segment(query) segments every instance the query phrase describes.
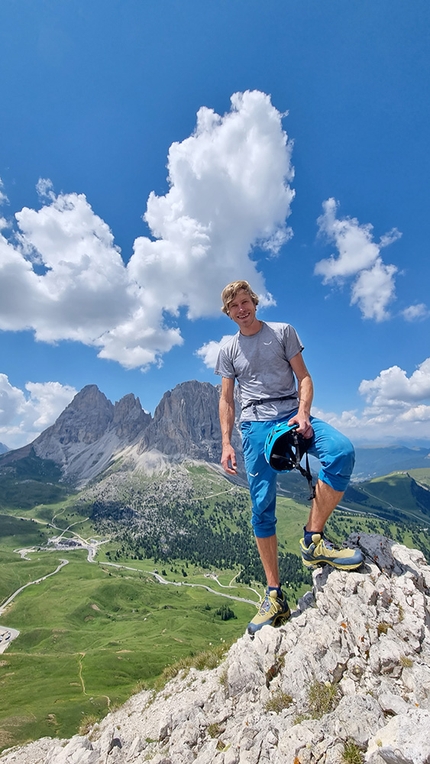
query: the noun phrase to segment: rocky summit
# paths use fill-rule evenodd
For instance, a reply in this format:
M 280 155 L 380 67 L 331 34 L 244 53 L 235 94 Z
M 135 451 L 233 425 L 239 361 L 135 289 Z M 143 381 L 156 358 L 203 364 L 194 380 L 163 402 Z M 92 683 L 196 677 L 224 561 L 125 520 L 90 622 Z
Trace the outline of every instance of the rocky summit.
M 153 416 L 142 409 L 139 399 L 130 393 L 114 404 L 94 385 L 84 387 L 60 415 L 54 424 L 41 433 L 31 444 L 0 456 L 0 468 L 9 467 L 21 459 L 30 456 L 54 462 L 61 468 L 63 480 L 81 487 L 115 463 L 126 461 L 128 470 L 136 468 L 150 471 L 154 464 L 161 470 L 169 463 L 187 460 L 199 460 L 218 464 L 221 452 L 221 433 L 218 414 L 219 388 L 207 383 L 188 381 L 180 384 L 164 394 Z M 235 430 L 234 443 L 240 453 L 240 438 Z
M 314 571 L 313 590 L 301 599 L 289 622 L 278 628 L 265 627 L 252 639 L 246 634 L 232 646 L 220 664 L 214 669 L 182 671 L 159 692 L 142 691 L 84 735 L 65 740 L 47 738 L 2 753 L 0 764 L 144 764 L 282 764 L 425 764 L 430 762 L 430 633 L 430 568 L 420 551 L 411 550 L 381 536 L 360 535 L 349 539 L 365 553 L 365 564 L 356 572 L 339 571 L 326 567 Z

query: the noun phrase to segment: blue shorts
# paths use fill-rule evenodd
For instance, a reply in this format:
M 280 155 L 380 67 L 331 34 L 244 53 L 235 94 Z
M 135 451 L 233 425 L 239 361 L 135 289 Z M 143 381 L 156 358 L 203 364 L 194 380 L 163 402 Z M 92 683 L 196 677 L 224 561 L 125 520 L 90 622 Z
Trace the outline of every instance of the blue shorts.
M 272 469 L 265 459 L 264 448 L 267 435 L 278 422 L 288 420 L 298 412 L 294 411 L 286 417 L 269 421 L 244 421 L 241 425 L 243 451 L 252 504 L 252 516 L 251 523 L 256 536 L 262 538 L 274 535 L 276 531 L 276 485 L 278 472 Z M 314 433 L 311 446 L 307 452 L 320 460 L 321 468 L 317 477 L 337 491 L 343 492 L 348 485 L 355 461 L 355 454 L 353 446 L 349 439 L 326 422 L 314 417 L 310 417 Z

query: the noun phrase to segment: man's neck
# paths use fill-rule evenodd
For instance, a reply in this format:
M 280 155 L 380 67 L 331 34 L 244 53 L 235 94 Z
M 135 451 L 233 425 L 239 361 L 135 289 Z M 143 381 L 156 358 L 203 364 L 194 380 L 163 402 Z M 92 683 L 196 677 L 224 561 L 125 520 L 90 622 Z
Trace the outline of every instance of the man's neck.
M 263 323 L 263 322 L 257 319 L 255 319 L 253 323 L 248 327 L 241 327 L 240 329 L 240 333 L 245 336 L 251 336 L 256 334 L 261 330 Z

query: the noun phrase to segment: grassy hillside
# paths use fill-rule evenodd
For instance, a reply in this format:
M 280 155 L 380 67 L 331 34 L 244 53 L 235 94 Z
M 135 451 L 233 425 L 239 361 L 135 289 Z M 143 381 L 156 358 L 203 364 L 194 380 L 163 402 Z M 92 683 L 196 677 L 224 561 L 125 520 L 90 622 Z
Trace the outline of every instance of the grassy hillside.
M 412 469 L 408 471 L 410 475 L 415 481 L 421 485 L 430 489 L 430 467 L 425 469 Z
M 70 493 L 70 489 L 60 482 L 62 476 L 60 467 L 54 461 L 39 459 L 32 448 L 27 447 L 24 449 L 27 455 L 17 458 L 17 452 L 9 452 L 0 456 L 0 510 L 7 508 L 16 508 L 24 510 L 31 508 L 40 503 L 51 503 L 63 499 Z
M 1 657 L 2 675 L 2 692 L 0 696 L 0 715 L 4 746 L 45 735 L 69 736 L 76 732 L 86 714 L 99 717 L 131 695 L 139 683 L 151 684 L 168 664 L 238 637 L 256 609 L 248 603 L 225 600 L 234 616 L 224 621 L 220 611 L 221 597 L 199 588 L 164 586 L 141 572 L 127 571 L 85 562 L 82 552 L 68 553 L 69 564 L 55 576 L 22 592 L 1 618 L 2 625 L 20 629 L 20 634 Z M 48 553 L 43 568 L 54 570 L 58 563 L 58 555 Z M 0 551 L 0 563 L 11 562 Z
M 410 472 L 401 472 L 393 473 L 382 478 L 376 478 L 362 483 L 350 485 L 345 493 L 342 504 L 365 513 L 375 514 L 380 517 L 398 522 L 414 522 L 422 525 L 430 523 L 430 492 L 428 488 L 430 481 L 430 469 L 421 469 Z

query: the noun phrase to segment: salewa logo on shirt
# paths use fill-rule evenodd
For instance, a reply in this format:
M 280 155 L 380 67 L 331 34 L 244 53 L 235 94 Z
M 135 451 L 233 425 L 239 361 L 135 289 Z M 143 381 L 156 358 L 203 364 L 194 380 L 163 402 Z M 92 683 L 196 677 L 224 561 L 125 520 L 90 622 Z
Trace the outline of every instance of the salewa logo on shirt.
M 268 342 L 263 342 L 264 345 L 271 345 L 272 343 L 272 341 Z

